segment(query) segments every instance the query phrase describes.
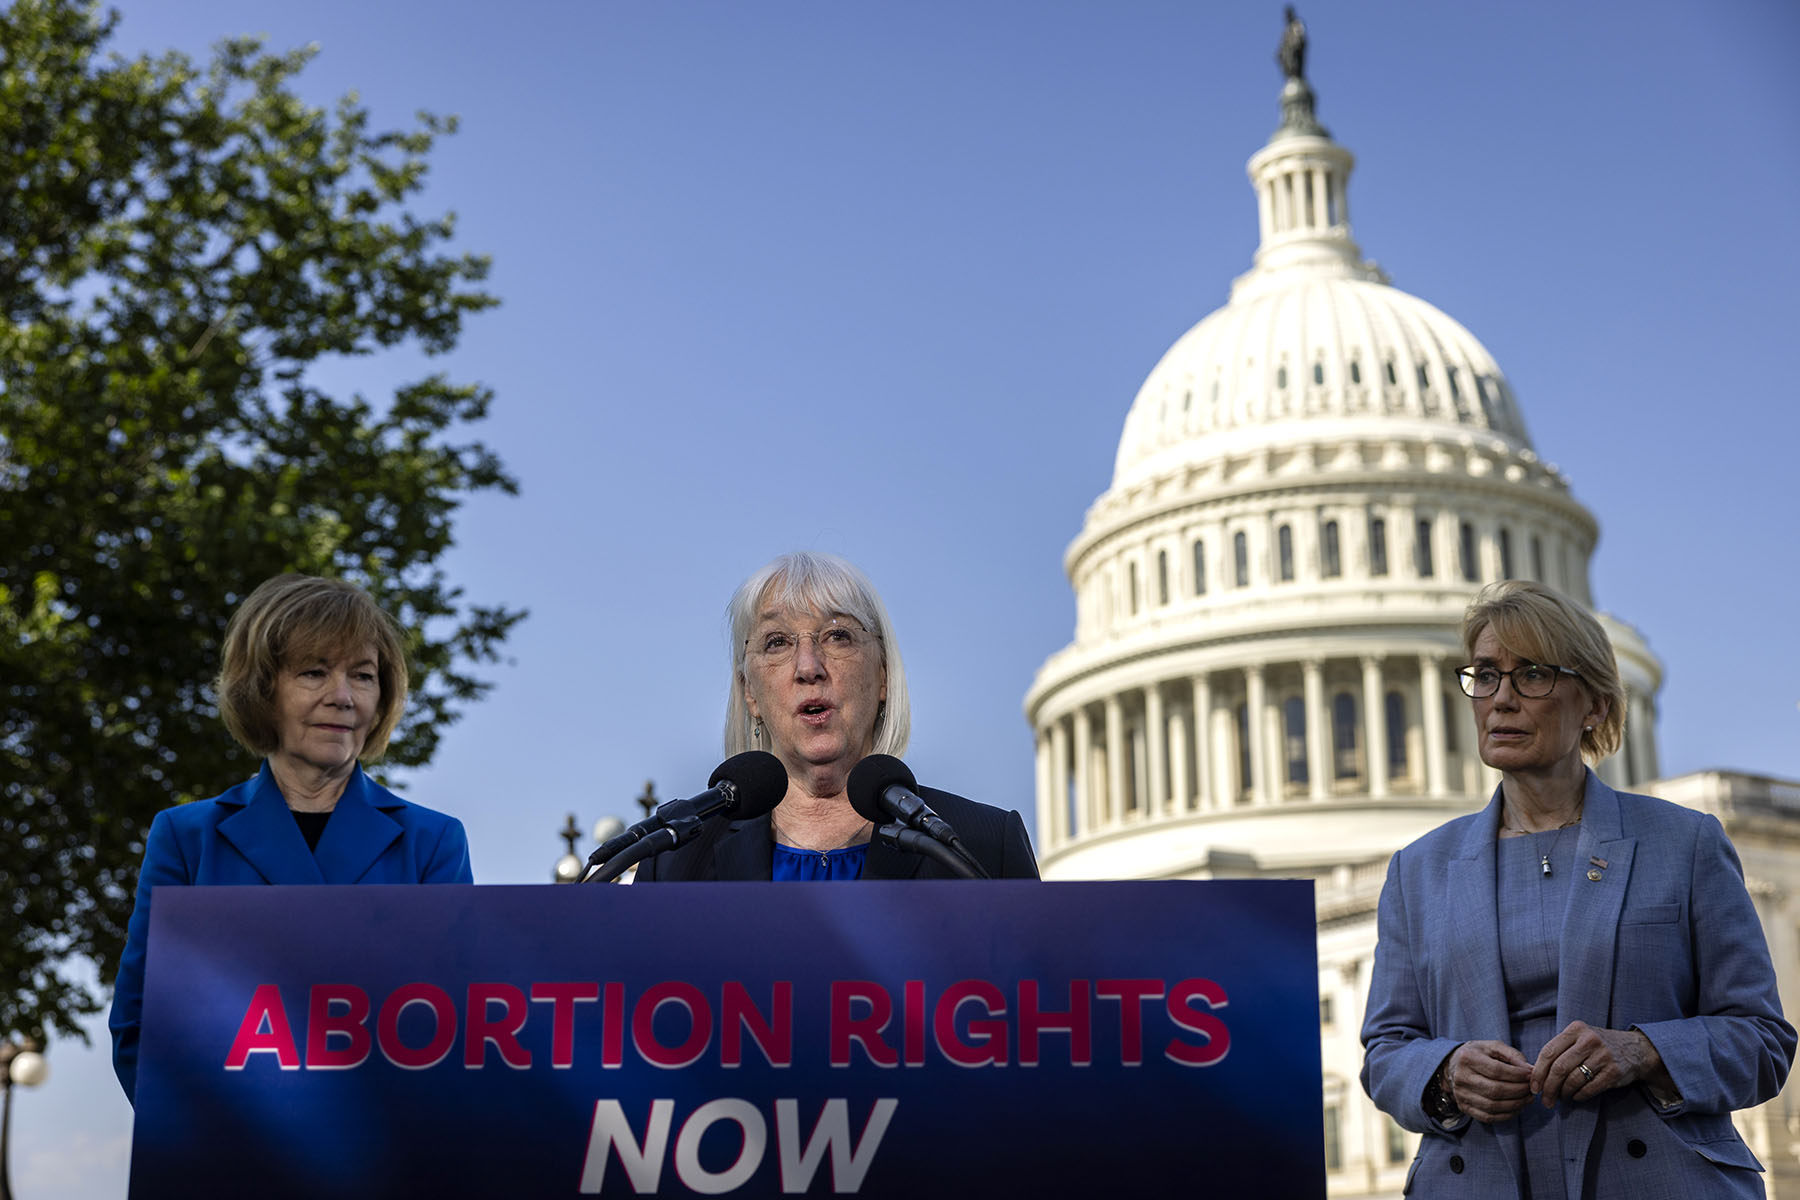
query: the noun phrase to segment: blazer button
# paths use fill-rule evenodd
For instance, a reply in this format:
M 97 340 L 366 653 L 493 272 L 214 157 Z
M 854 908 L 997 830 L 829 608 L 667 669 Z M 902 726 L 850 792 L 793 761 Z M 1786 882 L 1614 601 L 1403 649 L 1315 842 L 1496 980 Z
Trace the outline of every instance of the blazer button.
M 1632 1138 L 1627 1145 L 1627 1151 L 1630 1156 L 1634 1158 L 1641 1158 L 1645 1156 L 1647 1152 L 1646 1144 L 1640 1139 Z
M 1461 1174 L 1464 1170 L 1464 1159 L 1459 1155 L 1453 1155 L 1449 1161 L 1449 1165 L 1452 1172 L 1456 1174 Z

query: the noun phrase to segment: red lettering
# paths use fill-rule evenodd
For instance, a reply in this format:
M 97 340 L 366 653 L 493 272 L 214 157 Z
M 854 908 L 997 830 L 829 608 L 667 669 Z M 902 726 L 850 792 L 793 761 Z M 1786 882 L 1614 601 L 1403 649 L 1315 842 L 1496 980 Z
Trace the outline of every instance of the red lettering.
M 1211 1008 L 1224 1008 L 1228 1002 L 1224 989 L 1214 982 L 1206 979 L 1188 979 L 1176 984 L 1169 994 L 1167 1005 L 1171 1020 L 1182 1028 L 1201 1035 L 1208 1040 L 1204 1046 L 1197 1046 L 1172 1038 L 1163 1051 L 1169 1059 L 1181 1065 L 1204 1067 L 1214 1065 L 1226 1057 L 1230 1044 L 1229 1030 L 1223 1021 L 1210 1013 L 1197 1010 L 1191 1002 L 1195 998 L 1203 999 Z
M 599 984 L 575 982 L 539 982 L 532 985 L 530 994 L 532 1002 L 549 1002 L 552 1006 L 552 1067 L 565 1070 L 573 1065 L 573 1035 L 574 1003 L 597 1001 L 600 993 Z
M 623 1063 L 624 1008 L 624 984 L 616 982 L 605 984 L 602 1014 L 602 1067 L 607 1068 L 619 1068 Z
M 721 1046 L 722 1066 L 730 1068 L 741 1066 L 742 1059 L 742 1034 L 747 1031 L 772 1067 L 791 1067 L 793 1054 L 793 1015 L 792 982 L 778 980 L 773 986 L 770 1018 L 764 1019 L 742 984 L 734 980 L 723 983 L 721 999 Z
M 453 1001 L 443 989 L 429 983 L 415 982 L 396 989 L 384 1002 L 378 1019 L 377 1042 L 384 1056 L 394 1065 L 409 1070 L 425 1069 L 434 1066 L 446 1057 L 456 1041 L 457 1016 Z M 430 1010 L 434 1019 L 433 1034 L 424 1045 L 416 1048 L 407 1046 L 399 1037 L 398 1026 L 403 1011 L 415 1004 L 422 1004 Z
M 300 1062 L 279 989 L 275 984 L 263 984 L 255 989 L 224 1065 L 227 1070 L 242 1070 L 250 1054 L 258 1052 L 274 1052 L 281 1070 L 297 1070 Z M 269 1030 L 263 1032 L 265 1023 Z
M 1036 980 L 1024 979 L 1019 981 L 1018 1044 L 1018 1061 L 1021 1066 L 1037 1066 L 1039 1062 L 1039 1038 L 1043 1032 L 1067 1032 L 1070 1036 L 1070 1064 L 1076 1066 L 1090 1066 L 1092 1059 L 1091 1003 L 1087 979 L 1070 980 L 1068 987 L 1069 1008 L 1063 1011 L 1043 1010 L 1039 1008 L 1039 986 Z
M 522 990 L 509 983 L 470 983 L 467 996 L 464 1066 L 475 1070 L 485 1065 L 486 1044 L 493 1043 L 506 1065 L 515 1069 L 527 1069 L 531 1064 L 531 1054 L 520 1045 L 516 1035 L 526 1022 L 528 1011 L 527 1000 Z M 504 1006 L 503 1014 L 497 1019 L 490 1019 L 489 1012 L 495 1002 Z
M 903 1033 L 905 1060 L 907 1067 L 922 1067 L 925 1062 L 925 984 L 918 980 L 907 980 L 903 986 Z
M 1164 994 L 1163 981 L 1155 979 L 1104 979 L 1097 981 L 1094 991 L 1099 998 L 1120 1000 L 1121 1052 L 1121 1064 L 1129 1066 L 1141 1065 L 1143 1057 L 1143 1037 L 1141 1005 L 1144 1000 L 1161 998 Z
M 349 984 L 317 984 L 310 989 L 307 1034 L 306 1066 L 308 1070 L 348 1069 L 358 1067 L 368 1058 L 372 1045 L 371 1036 L 365 1025 L 372 1009 L 369 997 L 362 988 Z M 348 1044 L 334 1051 L 329 1040 L 335 1035 L 347 1039 Z M 344 1012 L 334 1014 L 331 1008 L 340 1004 L 344 1006 Z
M 829 1036 L 830 1064 L 835 1067 L 849 1067 L 852 1042 L 860 1042 L 871 1063 L 885 1067 L 897 1066 L 899 1055 L 883 1040 L 882 1033 L 892 1016 L 892 999 L 884 987 L 872 981 L 834 980 L 831 986 Z M 867 1015 L 859 1018 L 852 1014 L 852 1006 L 859 1003 L 868 1006 Z
M 668 1070 L 690 1066 L 699 1059 L 710 1041 L 712 1017 L 711 1007 L 699 989 L 691 984 L 679 981 L 669 981 L 654 985 L 647 989 L 634 1008 L 632 1022 L 633 1043 L 640 1056 L 654 1065 Z M 688 1015 L 690 1025 L 688 1037 L 678 1046 L 666 1046 L 656 1039 L 655 1014 L 665 1004 L 679 1005 Z
M 934 1033 L 940 1052 L 953 1063 L 966 1067 L 1006 1065 L 1008 1054 L 1008 1027 L 1006 1021 L 995 1019 L 1006 1014 L 1004 995 L 993 984 L 983 980 L 964 980 L 951 985 L 939 999 L 934 1012 Z M 956 1026 L 957 1010 L 964 1002 L 977 1001 L 986 1007 L 987 1019 L 970 1019 L 968 1027 L 969 1042 L 959 1036 Z

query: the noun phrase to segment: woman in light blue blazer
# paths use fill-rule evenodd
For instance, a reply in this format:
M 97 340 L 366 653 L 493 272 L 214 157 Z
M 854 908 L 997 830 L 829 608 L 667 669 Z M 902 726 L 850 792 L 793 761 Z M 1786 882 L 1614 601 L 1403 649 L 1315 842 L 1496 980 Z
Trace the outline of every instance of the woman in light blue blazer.
M 1471 662 L 1457 673 L 1473 703 L 1481 760 L 1502 772 L 1502 782 L 1486 809 L 1444 825 L 1395 854 L 1380 901 L 1378 942 L 1365 1023 L 1363 1085 L 1378 1106 L 1423 1137 L 1405 1192 L 1423 1196 L 1654 1200 L 1762 1196 L 1761 1166 L 1737 1135 L 1729 1114 L 1775 1096 L 1796 1053 L 1796 1031 L 1783 1017 L 1768 949 L 1735 853 L 1716 818 L 1647 796 L 1614 792 L 1583 764 L 1616 751 L 1623 735 L 1625 695 L 1609 640 L 1591 613 L 1540 584 L 1511 580 L 1485 589 L 1464 615 L 1463 640 Z
M 286 574 L 260 585 L 234 614 L 227 628 L 218 691 L 221 715 L 234 738 L 265 759 L 258 776 L 213 798 L 163 811 L 152 821 L 110 1014 L 115 1070 L 128 1097 L 134 1100 L 148 929 L 155 888 L 174 885 L 249 884 L 471 883 L 472 875 L 465 833 L 459 821 L 397 797 L 363 775 L 358 759 L 380 757 L 404 709 L 409 680 L 399 627 L 364 591 L 338 580 Z

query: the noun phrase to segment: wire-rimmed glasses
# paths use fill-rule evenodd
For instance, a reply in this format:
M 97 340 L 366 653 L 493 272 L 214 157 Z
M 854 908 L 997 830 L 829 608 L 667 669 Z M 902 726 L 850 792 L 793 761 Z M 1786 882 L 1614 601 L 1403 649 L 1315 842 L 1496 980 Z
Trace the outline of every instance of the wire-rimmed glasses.
M 758 665 L 779 666 L 792 662 L 802 641 L 811 639 L 822 657 L 840 661 L 854 655 L 875 636 L 848 617 L 833 617 L 818 629 L 797 631 L 777 629 L 760 630 L 745 641 L 747 656 Z

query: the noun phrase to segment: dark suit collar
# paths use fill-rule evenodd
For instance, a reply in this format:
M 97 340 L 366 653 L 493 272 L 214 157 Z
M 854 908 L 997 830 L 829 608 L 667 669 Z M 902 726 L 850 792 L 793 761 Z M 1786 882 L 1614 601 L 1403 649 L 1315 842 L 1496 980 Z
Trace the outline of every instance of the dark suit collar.
M 772 876 L 772 847 L 771 818 L 766 815 L 740 822 L 732 822 L 727 832 L 715 843 L 713 854 L 717 880 L 769 880 Z
M 239 809 L 219 822 L 217 831 L 271 884 L 355 883 L 403 832 L 401 824 L 383 810 L 400 807 L 403 803 L 369 780 L 358 765 L 354 768 L 315 851 L 307 846 L 266 761 L 256 779 L 219 797 L 219 802 Z
M 903 851 L 877 841 L 871 844 L 863 875 L 864 879 L 892 880 L 913 879 L 918 875 L 926 860 L 923 856 Z
M 766 880 L 772 878 L 772 854 L 773 840 L 770 816 L 765 815 L 746 821 L 733 823 L 714 845 L 713 860 L 717 878 L 724 880 Z M 862 878 L 886 880 L 910 879 L 917 876 L 925 859 L 879 843 L 871 843 Z

